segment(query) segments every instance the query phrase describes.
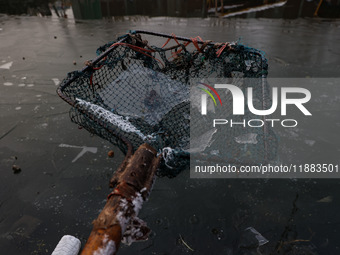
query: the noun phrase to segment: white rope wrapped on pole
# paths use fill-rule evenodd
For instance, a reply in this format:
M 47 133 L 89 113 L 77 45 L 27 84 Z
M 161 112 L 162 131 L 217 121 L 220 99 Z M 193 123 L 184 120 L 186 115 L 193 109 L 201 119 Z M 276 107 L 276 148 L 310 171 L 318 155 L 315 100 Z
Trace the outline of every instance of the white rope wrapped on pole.
M 79 252 L 81 245 L 81 243 L 79 239 L 73 236 L 69 235 L 64 235 L 59 242 L 54 250 L 51 255 L 77 255 Z

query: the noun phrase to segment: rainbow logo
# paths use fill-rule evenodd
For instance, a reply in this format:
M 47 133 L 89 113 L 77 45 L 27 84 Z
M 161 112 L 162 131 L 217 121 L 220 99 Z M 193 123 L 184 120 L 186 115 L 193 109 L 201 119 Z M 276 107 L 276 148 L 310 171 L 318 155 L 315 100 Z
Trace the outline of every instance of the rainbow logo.
M 222 107 L 222 102 L 220 97 L 216 90 L 214 88 L 207 84 L 203 83 L 198 83 L 206 87 L 212 91 L 217 97 Z M 212 99 L 215 105 L 216 107 L 217 105 L 217 103 L 214 96 L 213 95 L 210 91 L 204 88 L 199 87 L 197 87 L 201 90 L 207 93 Z

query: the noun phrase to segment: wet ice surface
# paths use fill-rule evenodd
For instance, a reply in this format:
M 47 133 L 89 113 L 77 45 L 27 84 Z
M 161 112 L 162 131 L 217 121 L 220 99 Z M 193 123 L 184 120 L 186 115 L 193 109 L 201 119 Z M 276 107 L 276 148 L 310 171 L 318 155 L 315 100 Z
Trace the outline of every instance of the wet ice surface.
M 233 19 L 229 20 L 210 19 L 158 18 L 130 17 L 116 22 L 100 21 L 86 21 L 77 23 L 73 21 L 45 18 L 0 16 L 1 29 L 0 34 L 0 64 L 9 68 L 0 68 L 0 99 L 1 104 L 0 147 L 0 249 L 8 254 L 50 254 L 61 237 L 66 234 L 77 236 L 84 243 L 91 230 L 91 223 L 105 203 L 106 196 L 110 191 L 108 184 L 111 175 L 123 159 L 123 155 L 115 148 L 115 158 L 107 159 L 107 151 L 112 149 L 109 143 L 78 129 L 68 118 L 69 106 L 55 95 L 56 84 L 65 77 L 67 72 L 82 68 L 82 62 L 95 56 L 96 48 L 130 29 L 144 29 L 192 37 L 199 35 L 203 38 L 221 42 L 241 39 L 243 43 L 265 51 L 270 65 L 270 77 L 304 77 L 308 76 L 329 77 L 339 76 L 340 64 L 339 59 L 340 21 L 310 20 Z M 289 236 L 293 239 L 311 240 L 307 242 L 296 243 L 299 250 L 314 246 L 318 254 L 339 254 L 338 230 L 339 224 L 339 180 L 191 180 L 187 171 L 173 179 L 158 179 L 148 202 L 143 205 L 140 216 L 154 232 L 148 241 L 134 244 L 129 247 L 122 246 L 119 254 L 188 254 L 188 248 L 180 241 L 180 236 L 198 254 L 236 254 L 242 241 L 242 234 L 246 228 L 253 227 L 270 242 L 260 247 L 263 255 L 273 251 L 290 221 L 296 196 L 299 194 Z M 339 143 L 335 142 L 326 126 L 313 126 L 309 128 L 317 133 L 326 128 L 325 137 L 313 137 L 301 136 L 302 130 L 293 130 L 283 134 L 292 138 L 292 142 L 282 149 L 288 150 L 293 146 L 297 149 L 314 148 L 320 141 L 325 149 L 339 152 Z M 87 153 L 73 162 L 80 150 L 58 146 L 64 144 L 97 148 L 97 153 Z M 14 163 L 22 168 L 21 174 L 14 175 L 11 168 Z M 338 120 L 339 116 L 333 111 L 323 117 Z M 158 44 L 163 44 L 164 40 L 160 39 Z

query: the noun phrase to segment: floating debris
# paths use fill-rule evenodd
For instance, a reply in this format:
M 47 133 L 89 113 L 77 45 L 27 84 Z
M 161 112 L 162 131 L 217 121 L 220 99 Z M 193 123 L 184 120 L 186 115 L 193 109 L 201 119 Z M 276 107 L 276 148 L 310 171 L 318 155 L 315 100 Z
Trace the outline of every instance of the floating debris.
M 210 231 L 212 231 L 212 233 L 216 235 L 216 233 L 217 235 L 219 231 L 217 230 L 219 229 L 214 228 Z
M 13 165 L 12 168 L 12 169 L 15 175 L 16 174 L 17 174 L 21 172 L 21 168 L 17 165 Z
M 36 105 L 33 110 L 34 112 L 38 112 L 36 111 L 41 107 L 38 105 Z
M 181 235 L 179 235 L 179 238 L 181 239 L 179 239 L 183 245 L 191 251 L 193 252 L 195 250 L 189 246 L 183 239 Z
M 216 228 L 214 228 L 210 231 L 218 238 L 216 239 L 220 240 L 224 237 L 223 230 L 220 230 Z
M 327 196 L 323 198 L 317 201 L 317 202 L 322 203 L 329 203 L 333 201 L 333 197 L 331 196 Z
M 114 151 L 112 150 L 111 149 L 108 153 L 108 157 L 112 158 L 113 156 L 114 158 Z
M 12 86 L 14 84 L 11 82 L 4 82 L 3 85 L 6 86 Z
M 38 125 L 35 127 L 41 129 L 46 129 L 48 127 L 48 123 L 43 123 Z

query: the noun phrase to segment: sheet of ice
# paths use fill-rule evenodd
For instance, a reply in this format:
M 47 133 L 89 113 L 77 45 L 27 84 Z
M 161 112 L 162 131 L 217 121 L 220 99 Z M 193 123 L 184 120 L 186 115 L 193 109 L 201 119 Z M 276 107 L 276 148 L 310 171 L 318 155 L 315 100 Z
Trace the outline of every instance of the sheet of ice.
M 72 160 L 72 163 L 76 162 L 79 158 L 83 156 L 86 152 L 97 153 L 97 150 L 99 150 L 95 147 L 79 146 L 64 144 L 60 144 L 59 147 L 70 148 L 76 148 L 81 149 L 80 153 Z
M 313 146 L 314 145 L 316 141 L 314 140 L 307 140 L 309 139 L 305 140 L 305 143 L 310 146 Z
M 33 110 L 36 114 L 37 110 L 39 110 L 40 106 L 41 105 L 36 105 Z
M 200 136 L 191 139 L 190 144 L 190 148 L 188 151 L 188 152 L 193 153 L 203 152 L 207 149 L 206 148 L 210 146 L 213 141 L 213 136 L 217 131 L 217 129 L 215 127 L 214 129 L 210 129 L 206 132 Z
M 52 80 L 57 87 L 60 83 L 60 80 L 57 78 L 52 78 Z
M 9 62 L 7 63 L 6 63 L 0 66 L 0 69 L 8 69 L 8 71 L 11 67 L 13 63 L 14 62 Z
M 240 144 L 257 144 L 258 140 L 257 142 L 257 134 L 255 133 L 246 133 L 248 134 L 243 134 L 236 137 L 235 136 L 235 141 Z
M 269 242 L 266 238 L 255 229 L 253 227 L 249 227 L 245 229 L 245 231 L 249 231 L 250 232 L 254 235 L 258 242 L 258 245 L 261 246 Z

